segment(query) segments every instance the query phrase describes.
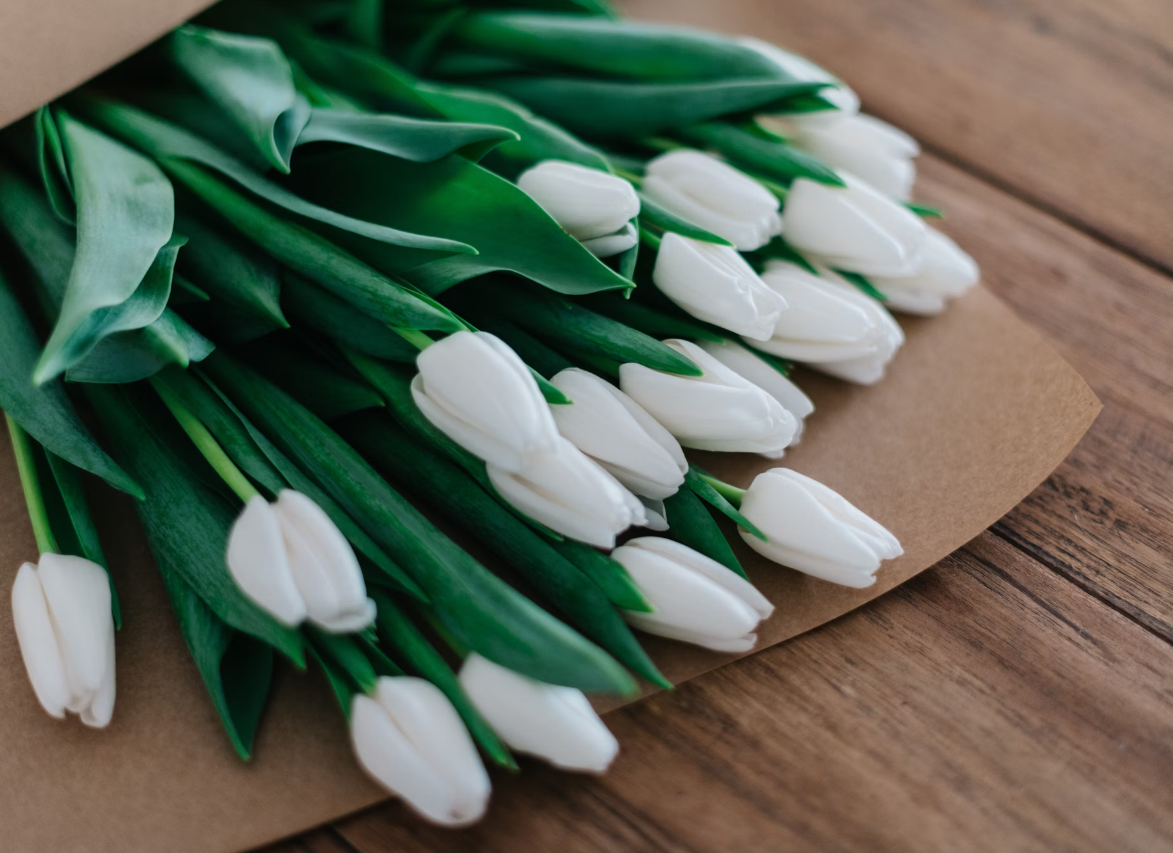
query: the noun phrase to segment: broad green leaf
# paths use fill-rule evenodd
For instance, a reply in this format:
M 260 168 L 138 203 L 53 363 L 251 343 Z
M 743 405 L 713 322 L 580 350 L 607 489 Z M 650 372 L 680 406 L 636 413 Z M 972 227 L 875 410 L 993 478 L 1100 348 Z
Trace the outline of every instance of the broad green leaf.
M 345 673 L 355 687 L 364 692 L 370 692 L 375 688 L 378 677 L 373 666 L 354 635 L 343 635 L 329 633 L 308 625 L 305 631 L 312 647 L 320 658 L 326 658 L 339 670 Z
M 511 12 L 480 12 L 463 18 L 454 29 L 450 40 L 457 46 L 524 59 L 538 67 L 574 69 L 602 76 L 613 76 L 648 81 L 704 81 L 759 78 L 796 82 L 782 67 L 758 51 L 723 35 L 689 28 L 576 15 Z
M 351 716 L 354 698 L 359 692 L 355 688 L 352 680 L 347 674 L 334 660 L 311 645 L 309 649 L 311 656 L 320 665 L 345 717 L 349 723 Z
M 702 478 L 702 472 L 693 464 L 685 476 L 685 487 L 691 490 L 697 497 L 724 514 L 756 537 L 764 541 L 768 541 L 766 535 L 743 515 L 739 510 L 712 485 Z
M 208 294 L 214 303 L 205 310 L 197 310 L 195 316 L 208 320 L 218 334 L 217 338 L 228 344 L 238 344 L 290 326 L 281 310 L 279 269 L 272 258 L 252 244 L 218 230 L 205 221 L 189 215 L 180 214 L 177 220 L 178 230 L 189 238 L 180 256 L 177 269 Z
M 38 109 L 33 118 L 35 133 L 35 146 L 41 180 L 53 211 L 61 221 L 76 228 L 76 211 L 72 181 L 60 132 L 50 106 L 46 105 Z
M 431 682 L 444 693 L 460 715 L 470 733 L 497 765 L 512 770 L 518 769 L 507 747 L 476 708 L 448 664 L 393 599 L 381 591 L 375 591 L 372 596 L 377 606 L 377 623 L 381 639 L 390 647 L 397 658 L 405 663 L 408 669 Z
M 727 338 L 710 327 L 682 313 L 678 315 L 658 311 L 642 303 L 623 298 L 613 294 L 598 294 L 581 299 L 582 305 L 658 340 L 677 338 L 705 341 L 720 342 Z
M 828 84 L 764 79 L 735 79 L 723 82 L 630 82 L 571 77 L 507 76 L 485 80 L 482 84 L 521 102 L 546 118 L 587 139 L 640 138 L 719 117 L 769 107 L 800 94 L 816 92 Z
M 673 232 L 692 239 L 724 246 L 733 247 L 731 242 L 681 217 L 649 198 L 641 192 L 640 197 L 641 206 L 640 217 L 642 223 L 652 226 L 661 231 Z
M 307 328 L 324 335 L 341 344 L 377 358 L 414 364 L 419 350 L 385 325 L 312 281 L 294 273 L 287 272 L 284 277 L 283 301 L 286 312 L 298 328 Z
M 110 334 L 142 328 L 156 320 L 165 308 L 170 291 L 170 268 L 174 262 L 174 195 L 168 179 L 153 161 L 58 111 L 57 118 L 77 209 L 77 250 L 56 323 L 34 372 L 34 381 L 41 384 L 80 362 L 102 339 Z
M 588 354 L 601 356 L 619 363 L 635 362 L 656 370 L 688 376 L 698 376 L 703 373 L 694 363 L 660 341 L 608 317 L 590 310 L 577 303 L 540 290 L 507 286 L 500 282 L 487 279 L 470 284 L 460 292 L 452 302 L 459 308 L 466 299 L 470 306 L 483 305 L 542 339 Z
M 342 438 L 284 392 L 223 356 L 215 356 L 206 365 L 208 372 L 239 408 L 285 452 L 338 501 L 339 505 L 397 560 L 422 587 L 443 623 L 462 643 L 491 660 L 542 681 L 602 692 L 626 692 L 631 685 L 627 674 L 599 649 L 498 579 L 443 534 L 377 474 Z
M 169 306 L 178 306 L 198 304 L 203 304 L 208 302 L 212 299 L 207 292 L 180 274 L 173 274 L 172 283 L 172 290 L 169 300 Z
M 571 540 L 553 543 L 553 547 L 567 560 L 593 581 L 616 607 L 639 612 L 650 612 L 654 610 L 625 568 L 607 555 L 583 543 Z
M 324 421 L 331 421 L 362 410 L 383 407 L 383 398 L 362 381 L 328 364 L 320 357 L 308 351 L 303 344 L 287 335 L 274 335 L 241 350 L 239 354 L 243 361 L 290 394 Z
M 108 132 L 161 161 L 189 161 L 217 171 L 249 192 L 286 211 L 379 241 L 416 249 L 440 252 L 476 253 L 471 246 L 442 238 L 392 229 L 348 217 L 326 208 L 308 202 L 269 180 L 239 160 L 189 131 L 134 107 L 88 94 L 72 96 L 69 103 L 78 111 Z
M 214 103 L 223 110 L 252 142 L 270 164 L 281 172 L 288 173 L 293 149 L 310 119 L 311 108 L 307 100 L 297 91 L 290 65 L 280 48 L 270 40 L 185 24 L 174 31 L 166 40 L 164 48 L 172 62 Z
M 352 148 L 315 159 L 314 169 L 296 172 L 291 183 L 307 198 L 330 202 L 346 214 L 395 227 L 408 225 L 474 245 L 481 254 L 473 256 L 457 255 L 421 262 L 420 255 L 336 231 L 334 237 L 371 264 L 387 272 L 398 273 L 433 296 L 456 284 L 491 271 L 511 271 L 559 292 L 579 294 L 602 290 L 630 288 L 631 284 L 592 255 L 519 187 L 478 165 L 454 156 L 430 164 L 417 164 Z
M 745 572 L 725 537 L 703 502 L 691 488 L 684 487 L 664 501 L 670 527 L 666 535 L 733 570 L 744 577 Z
M 141 389 L 90 387 L 90 399 L 126 466 L 141 483 L 147 498 L 135 505 L 163 577 L 174 575 L 195 593 L 219 620 L 276 648 L 300 667 L 304 667 L 303 643 L 296 632 L 280 624 L 240 592 L 225 563 L 227 536 L 237 513 L 168 448 L 190 442 L 163 408 Z
M 740 165 L 787 184 L 797 178 L 807 178 L 830 186 L 845 187 L 845 183 L 834 170 L 816 158 L 782 142 L 768 140 L 733 124 L 722 122 L 706 122 L 680 131 L 680 136 L 685 140 L 700 147 L 708 148 L 724 156 L 736 165 Z
M 214 346 L 173 311 L 166 310 L 149 326 L 143 329 L 113 334 L 102 340 L 88 356 L 66 373 L 66 379 L 71 382 L 105 384 L 124 384 L 144 379 L 171 365 L 182 367 L 201 361 L 213 351 Z
M 390 472 L 397 482 L 407 484 L 415 496 L 468 532 L 519 573 L 531 587 L 552 604 L 575 627 L 641 675 L 664 687 L 666 683 L 600 587 L 591 579 L 452 462 L 421 443 L 412 441 L 385 416 L 371 414 L 351 419 L 345 427 L 347 436 L 376 464 Z
M 414 162 L 431 162 L 456 153 L 475 162 L 498 145 L 519 139 L 517 134 L 505 128 L 486 124 L 428 120 L 390 114 L 357 112 L 345 110 L 315 109 L 297 144 L 317 142 L 345 143 Z
M 82 469 L 101 477 L 112 486 L 141 499 L 144 495 L 138 484 L 100 447 L 78 415 L 60 380 L 53 380 L 38 387 L 32 384 L 31 374 L 40 350 L 40 343 L 15 295 L 4 277 L 0 273 L 0 366 L 0 407 L 34 439 L 51 453 Z M 4 187 L 0 184 L 0 196 L 4 195 Z
M 169 172 L 239 231 L 282 263 L 307 276 L 370 315 L 391 326 L 415 329 L 454 331 L 464 328 L 457 320 L 308 228 L 279 216 L 235 191 L 200 166 L 181 160 L 169 160 L 164 163 Z

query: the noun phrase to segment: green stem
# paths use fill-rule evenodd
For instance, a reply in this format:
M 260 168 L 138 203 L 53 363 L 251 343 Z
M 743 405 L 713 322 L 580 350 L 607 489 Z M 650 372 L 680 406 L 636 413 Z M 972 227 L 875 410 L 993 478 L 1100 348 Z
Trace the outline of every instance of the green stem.
M 622 167 L 613 165 L 612 168 L 615 175 L 622 178 L 630 183 L 637 188 L 641 187 L 643 181 L 642 177 L 635 173 Z
M 150 379 L 151 384 L 179 424 L 214 470 L 242 501 L 246 503 L 260 494 L 247 477 L 232 461 L 211 433 L 163 379 L 156 375 Z
M 6 421 L 17 464 L 19 476 L 36 542 L 40 553 L 58 553 L 58 547 L 50 525 L 37 470 L 30 436 L 6 413 Z
M 647 137 L 640 140 L 641 144 L 649 148 L 665 153 L 690 147 L 682 143 L 662 137 Z
M 743 498 L 747 490 L 739 488 L 706 474 L 701 473 L 700 478 L 710 485 L 727 500 L 736 507 L 740 507 Z
M 639 231 L 639 235 L 642 242 L 654 251 L 658 251 L 662 241 L 662 237 L 650 230 L 646 227 L 641 225 Z
M 392 330 L 421 351 L 436 342 L 423 331 L 403 328 L 393 328 Z

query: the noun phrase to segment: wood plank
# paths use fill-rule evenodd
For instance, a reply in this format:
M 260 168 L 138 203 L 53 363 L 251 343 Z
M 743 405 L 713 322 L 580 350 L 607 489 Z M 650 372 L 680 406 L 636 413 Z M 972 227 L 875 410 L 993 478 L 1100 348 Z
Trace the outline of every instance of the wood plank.
M 783 4 L 766 0 L 627 0 L 624 8 L 642 18 L 683 22 L 735 33 L 749 33 L 797 49 L 839 74 L 861 93 L 867 109 L 906 128 L 930 147 L 940 150 L 1164 267 L 1173 271 L 1173 144 L 1173 113 L 1168 106 L 1173 87 L 1173 7 L 1167 0 L 1125 0 L 1121 2 L 1022 0 L 951 0 L 789 0 Z
M 982 263 L 988 287 L 1009 301 L 1022 318 L 1052 336 L 1061 352 L 1083 376 L 1106 405 L 1095 425 L 1061 468 L 997 526 L 997 530 L 1051 566 L 1173 642 L 1173 491 L 1169 488 L 1173 466 L 1173 281 L 1153 270 L 964 173 L 929 157 L 925 159 L 923 197 L 950 212 L 944 228 L 960 240 Z
M 644 851 L 840 850 L 897 851 L 981 850 L 1154 851 L 1173 850 L 1173 648 L 988 532 L 932 570 L 869 606 L 812 633 L 608 716 L 625 750 L 611 773 L 600 779 L 571 776 L 529 763 L 518 778 L 497 778 L 493 807 L 485 823 L 459 834 L 425 826 L 395 802 L 340 825 L 339 832 L 360 853 L 475 850 Z

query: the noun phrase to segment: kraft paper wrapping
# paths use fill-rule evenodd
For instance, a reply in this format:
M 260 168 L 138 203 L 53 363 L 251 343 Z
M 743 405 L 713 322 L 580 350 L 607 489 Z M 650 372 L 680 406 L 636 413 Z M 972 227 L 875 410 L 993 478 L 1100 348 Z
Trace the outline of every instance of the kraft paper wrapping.
M 95 503 L 103 538 L 122 598 L 126 623 L 118 638 L 118 698 L 113 724 L 101 733 L 51 719 L 38 706 L 25 677 L 6 602 L 0 613 L 0 851 L 72 853 L 214 853 L 243 850 L 285 837 L 377 802 L 382 795 L 356 770 L 342 718 L 323 681 L 286 671 L 264 721 L 253 763 L 236 760 L 192 665 L 128 499 L 116 495 Z M 806 372 L 796 377 L 818 405 L 802 444 L 788 453 L 784 463 L 827 484 L 894 531 L 905 547 L 905 556 L 883 566 L 876 585 L 864 591 L 834 586 L 765 562 L 736 539 L 735 546 L 752 577 L 779 609 L 760 633 L 759 649 L 786 640 L 858 607 L 937 562 L 1005 514 L 1060 463 L 1095 418 L 1101 405 L 1078 375 L 1038 336 L 989 293 L 979 290 L 956 302 L 942 318 L 905 321 L 908 340 L 882 384 L 864 389 Z M 11 454 L 0 448 L 0 586 L 5 593 L 20 562 L 37 558 Z M 648 646 L 668 677 L 679 683 L 735 658 L 651 638 Z M 749 455 L 702 455 L 701 464 L 738 486 L 775 464 Z

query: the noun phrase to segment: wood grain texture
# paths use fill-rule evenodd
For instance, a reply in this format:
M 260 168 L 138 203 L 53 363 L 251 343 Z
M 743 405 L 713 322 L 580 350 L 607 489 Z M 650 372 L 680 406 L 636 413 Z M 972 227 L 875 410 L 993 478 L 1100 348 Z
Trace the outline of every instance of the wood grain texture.
M 337 833 L 361 853 L 393 851 L 706 851 L 973 850 L 1159 851 L 1173 848 L 1173 692 L 1173 648 L 992 534 L 984 534 L 964 550 L 870 606 L 804 636 L 608 716 L 625 749 L 615 767 L 602 779 L 569 776 L 530 764 L 518 778 L 497 778 L 493 807 L 485 823 L 461 833 L 426 827 L 395 803 L 338 825 Z
M 833 70 L 859 91 L 868 110 L 905 128 L 929 146 L 1119 244 L 1173 272 L 1173 145 L 1169 145 L 1173 88 L 1173 5 L 1164 0 L 1064 0 L 811 0 L 628 0 L 623 6 L 638 17 L 694 24 L 733 33 L 748 33 L 794 48 Z

